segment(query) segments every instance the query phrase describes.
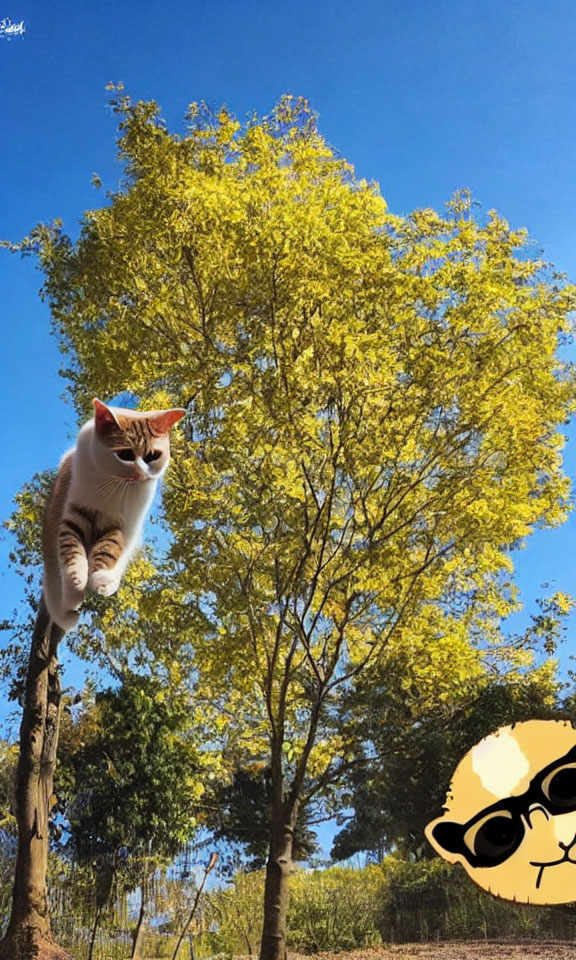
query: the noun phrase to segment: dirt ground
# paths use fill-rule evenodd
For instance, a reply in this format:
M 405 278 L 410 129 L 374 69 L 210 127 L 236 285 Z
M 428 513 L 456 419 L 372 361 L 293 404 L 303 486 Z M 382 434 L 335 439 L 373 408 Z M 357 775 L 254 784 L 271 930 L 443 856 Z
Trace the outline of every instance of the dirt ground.
M 452 941 L 450 942 L 407 944 L 356 951 L 344 954 L 318 953 L 312 960 L 576 960 L 576 944 L 557 941 L 543 942 L 519 942 L 515 943 L 488 941 L 477 943 Z M 304 960 L 302 956 L 290 955 L 290 960 Z

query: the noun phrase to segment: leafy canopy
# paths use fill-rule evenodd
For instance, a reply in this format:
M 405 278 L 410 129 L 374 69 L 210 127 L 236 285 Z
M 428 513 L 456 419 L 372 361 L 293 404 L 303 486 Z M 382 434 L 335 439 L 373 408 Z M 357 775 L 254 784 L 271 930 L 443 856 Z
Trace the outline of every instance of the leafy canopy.
M 194 833 L 202 816 L 200 808 L 204 790 L 202 762 L 197 747 L 188 734 L 188 714 L 182 698 L 172 698 L 157 680 L 146 676 L 126 675 L 121 686 L 99 692 L 83 706 L 77 717 L 68 711 L 63 718 L 56 789 L 68 836 L 67 842 L 82 863 L 103 855 L 113 858 L 122 847 L 128 856 L 144 852 L 159 857 L 172 857 Z
M 571 333 L 575 291 L 535 256 L 525 230 L 514 230 L 495 211 L 478 220 L 466 190 L 456 195 L 443 215 L 426 208 L 405 217 L 390 214 L 376 184 L 365 182 L 325 143 L 306 101 L 285 96 L 270 115 L 241 124 L 227 111 L 191 105 L 183 135 L 169 132 L 155 103 L 133 102 L 118 89 L 111 103 L 120 119 L 119 153 L 126 179 L 101 207 L 85 214 L 79 238 L 73 244 L 58 224 L 38 227 L 19 247 L 38 254 L 75 404 L 84 416 L 94 393 L 107 399 L 129 390 L 144 406 L 187 405 L 189 413 L 165 486 L 164 510 L 174 540 L 167 566 L 147 589 L 122 595 L 107 608 L 106 637 L 118 647 L 144 629 L 178 661 L 178 643 L 193 647 L 199 702 L 221 730 L 238 721 L 240 751 L 270 760 L 273 791 L 293 813 L 304 788 L 311 796 L 341 772 L 351 746 L 336 730 L 332 710 L 339 694 L 368 664 L 385 654 L 426 659 L 427 694 L 449 699 L 454 686 L 482 673 L 482 658 L 473 638 L 498 639 L 500 618 L 516 607 L 511 550 L 536 528 L 562 523 L 569 507 L 569 484 L 562 468 L 562 426 L 575 407 L 573 369 L 559 358 L 558 347 Z

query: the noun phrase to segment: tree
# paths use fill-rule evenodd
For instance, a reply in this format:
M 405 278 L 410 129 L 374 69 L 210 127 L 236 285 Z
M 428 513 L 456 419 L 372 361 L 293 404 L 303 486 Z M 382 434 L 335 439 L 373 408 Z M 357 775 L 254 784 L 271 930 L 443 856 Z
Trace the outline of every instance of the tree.
M 335 838 L 331 855 L 336 859 L 345 859 L 359 852 L 367 852 L 381 861 L 387 851 L 394 850 L 406 858 L 431 858 L 435 854 L 423 835 L 425 826 L 440 813 L 456 766 L 474 744 L 501 726 L 533 718 L 556 719 L 570 716 L 559 697 L 559 687 L 548 664 L 525 677 L 486 677 L 459 700 L 429 705 L 423 709 L 412 692 L 394 690 L 376 684 L 364 684 L 354 693 L 351 711 L 356 734 L 363 747 L 363 762 L 348 774 L 349 805 L 355 813 Z
M 171 960 L 177 960 L 181 948 L 185 937 L 189 932 L 197 913 L 203 891 L 209 875 L 217 863 L 218 857 L 218 853 L 212 853 L 208 862 L 205 867 L 203 875 L 197 888 L 191 908 L 185 921 L 181 928 L 175 945 L 172 954 Z
M 162 638 L 177 663 L 178 642 L 193 647 L 197 708 L 269 760 L 271 787 L 262 959 L 283 960 L 294 831 L 299 808 L 322 794 L 353 762 L 353 745 L 337 732 L 339 698 L 372 662 L 429 650 L 428 683 L 449 694 L 452 685 L 481 670 L 482 653 L 472 645 L 479 635 L 495 636 L 498 619 L 516 606 L 510 551 L 537 526 L 554 526 L 567 516 L 569 484 L 562 470 L 560 427 L 575 408 L 574 372 L 556 355 L 559 342 L 570 334 L 575 291 L 534 256 L 526 234 L 493 212 L 480 221 L 465 190 L 454 197 L 443 216 L 427 208 L 404 217 L 390 215 L 376 185 L 366 183 L 327 145 L 306 102 L 285 96 L 268 118 L 252 117 L 244 127 L 224 108 L 216 114 L 201 105 L 190 106 L 184 135 L 170 134 L 155 103 L 134 103 L 118 89 L 110 101 L 120 120 L 119 152 L 126 179 L 104 206 L 85 214 L 79 238 L 73 243 L 58 224 L 38 226 L 19 248 L 38 255 L 76 409 L 84 415 L 94 394 L 108 398 L 128 389 L 143 405 L 187 405 L 186 439 L 176 444 L 163 502 L 174 540 L 168 563 L 148 589 L 108 606 L 102 621 L 106 642 L 120 647 L 130 630 Z
M 52 941 L 46 883 L 49 840 L 49 821 L 58 737 L 61 690 L 59 677 L 57 653 L 63 631 L 51 623 L 42 598 L 39 607 L 33 633 L 25 685 L 16 786 L 16 817 L 18 828 L 18 840 L 13 888 L 12 908 L 8 927 L 0 947 L 0 957 L 15 960 L 37 957 L 41 960 L 70 960 L 69 955 Z
M 92 705 L 87 705 L 75 723 L 69 716 L 63 727 L 56 791 L 66 823 L 66 849 L 78 862 L 96 864 L 96 905 L 94 935 L 115 879 L 120 879 L 128 890 L 141 889 L 141 907 L 134 935 L 132 958 L 141 957 L 149 881 L 161 862 L 172 858 L 197 828 L 198 804 L 204 790 L 200 772 L 202 765 L 197 746 L 189 736 L 187 707 L 183 698 L 168 690 L 154 677 L 133 674 L 125 676 L 120 687 L 97 693 Z
M 216 840 L 222 839 L 239 846 L 252 858 L 248 865 L 250 870 L 260 870 L 265 864 L 269 843 L 269 812 L 271 800 L 271 768 L 256 763 L 249 767 L 239 766 L 234 772 L 230 781 L 219 784 L 213 794 L 214 815 L 208 818 L 207 827 L 211 829 Z M 311 828 L 311 813 L 300 806 L 294 828 L 293 860 L 308 860 L 318 848 L 315 834 Z
M 27 960 L 31 956 L 44 960 L 70 960 L 69 955 L 54 942 L 51 932 L 47 888 L 50 816 L 53 802 L 53 784 L 59 731 L 61 692 L 58 658 L 58 649 L 63 633 L 49 618 L 43 599 L 37 600 L 42 508 L 49 488 L 49 476 L 37 475 L 16 497 L 17 508 L 13 516 L 5 525 L 8 529 L 18 531 L 17 545 L 10 558 L 25 579 L 28 610 L 23 622 L 18 624 L 7 651 L 12 670 L 11 697 L 19 699 L 22 705 L 18 761 L 15 782 L 16 823 L 18 836 L 10 918 L 0 949 L 0 957 L 10 960 Z M 5 630 L 13 626 L 3 622 L 0 627 Z M 31 640 L 27 651 L 27 639 L 31 634 Z M 8 672 L 4 663 L 3 674 Z

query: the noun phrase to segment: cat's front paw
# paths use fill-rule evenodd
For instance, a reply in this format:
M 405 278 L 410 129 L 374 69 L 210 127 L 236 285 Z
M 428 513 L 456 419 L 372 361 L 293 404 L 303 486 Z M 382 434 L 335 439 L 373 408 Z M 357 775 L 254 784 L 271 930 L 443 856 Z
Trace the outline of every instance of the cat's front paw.
M 101 596 L 109 596 L 115 593 L 119 587 L 120 577 L 112 570 L 103 569 L 94 572 L 90 575 L 89 582 L 89 586 L 92 592 Z
M 75 572 L 69 575 L 69 580 L 72 587 L 77 593 L 83 594 L 86 588 L 88 574 L 87 576 L 87 570 L 85 575 Z
M 66 567 L 63 572 L 63 577 L 64 589 L 69 591 L 71 595 L 80 596 L 82 599 L 86 588 L 88 579 L 88 565 L 86 557 L 76 557 L 74 562 Z M 71 603 L 72 608 L 77 604 Z
M 63 583 L 62 588 L 61 605 L 64 611 L 62 616 L 71 616 L 77 612 L 83 601 L 85 592 L 84 589 L 80 590 L 76 589 L 69 581 Z

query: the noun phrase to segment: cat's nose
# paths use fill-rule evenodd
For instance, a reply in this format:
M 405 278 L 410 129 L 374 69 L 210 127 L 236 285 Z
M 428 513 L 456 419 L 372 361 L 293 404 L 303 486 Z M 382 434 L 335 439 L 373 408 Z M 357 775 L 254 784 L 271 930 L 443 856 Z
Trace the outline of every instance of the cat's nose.
M 135 474 L 130 478 L 135 482 L 142 482 L 148 479 L 148 472 L 144 469 L 139 468 Z
M 523 816 L 527 823 L 529 828 L 533 829 L 537 827 L 540 821 L 540 814 L 548 821 L 550 818 L 548 811 L 541 805 L 537 803 L 533 803 Z M 531 822 L 535 819 L 535 823 Z

